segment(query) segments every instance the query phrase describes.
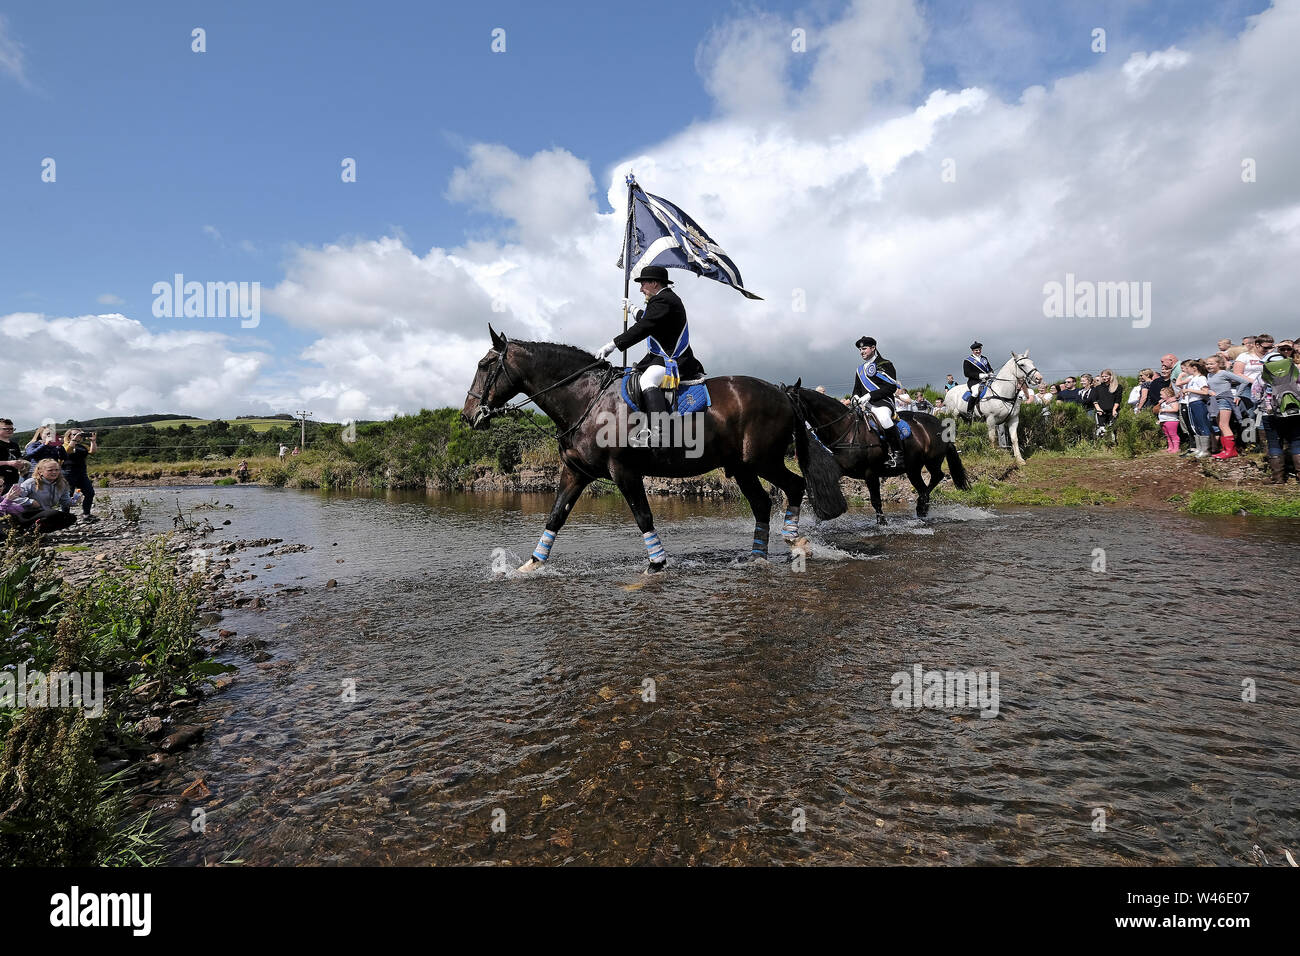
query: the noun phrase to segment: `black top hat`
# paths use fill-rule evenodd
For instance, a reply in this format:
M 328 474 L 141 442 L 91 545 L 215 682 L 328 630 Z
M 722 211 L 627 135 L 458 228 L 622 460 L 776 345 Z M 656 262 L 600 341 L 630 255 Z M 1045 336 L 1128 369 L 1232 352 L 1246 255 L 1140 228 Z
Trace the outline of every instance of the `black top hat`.
M 975 340 L 970 346 L 971 351 L 978 349 L 983 349 L 983 344 Z
M 653 281 L 658 282 L 666 286 L 674 283 L 668 277 L 668 273 L 666 267 L 650 265 L 643 268 L 640 275 L 631 281 L 638 283 L 648 281 Z
M 867 336 L 863 336 L 856 341 L 855 346 L 860 349 L 865 346 L 876 347 L 877 343 L 873 337 Z

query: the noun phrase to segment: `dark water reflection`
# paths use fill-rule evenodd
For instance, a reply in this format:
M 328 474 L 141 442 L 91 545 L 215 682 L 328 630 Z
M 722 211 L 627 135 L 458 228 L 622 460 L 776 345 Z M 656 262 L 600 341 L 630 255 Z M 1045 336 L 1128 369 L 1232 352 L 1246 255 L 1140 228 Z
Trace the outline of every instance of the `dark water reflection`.
M 850 863 L 1241 864 L 1300 850 L 1300 678 L 1294 622 L 1270 586 L 1295 563 L 1300 525 L 1256 519 L 1199 519 L 1116 510 L 1027 509 L 1001 513 L 939 505 L 926 525 L 902 516 L 884 530 L 854 512 L 821 529 L 805 573 L 793 572 L 778 542 L 771 566 L 740 564 L 752 525 L 745 508 L 723 503 L 652 501 L 674 567 L 662 578 L 644 578 L 644 548 L 620 498 L 585 500 L 557 542 L 551 566 L 531 577 L 492 575 L 492 549 L 506 547 L 513 568 L 530 552 L 550 504 L 546 496 L 358 496 L 240 488 L 180 491 L 181 500 L 234 502 L 227 538 L 272 536 L 315 546 L 307 553 L 252 560 L 268 611 L 231 613 L 222 625 L 268 638 L 274 660 L 244 667 L 234 687 L 204 705 L 209 735 L 183 762 L 214 790 L 206 833 L 174 842 L 179 863 L 236 855 L 254 864 L 609 863 Z M 984 720 L 972 709 L 899 709 L 891 705 L 891 675 L 913 668 L 998 671 L 1000 714 Z M 1259 700 L 1242 702 L 1242 680 L 1254 680 Z M 1106 573 L 1091 572 L 1095 548 L 1105 549 Z M 356 681 L 356 703 L 340 699 L 346 680 Z M 276 595 L 276 584 L 308 588 L 298 595 Z M 1095 809 L 1105 810 L 1105 832 L 1094 831 Z M 504 811 L 505 832 L 493 832 L 494 811 Z M 646 680 L 654 681 L 655 701 L 642 700 Z

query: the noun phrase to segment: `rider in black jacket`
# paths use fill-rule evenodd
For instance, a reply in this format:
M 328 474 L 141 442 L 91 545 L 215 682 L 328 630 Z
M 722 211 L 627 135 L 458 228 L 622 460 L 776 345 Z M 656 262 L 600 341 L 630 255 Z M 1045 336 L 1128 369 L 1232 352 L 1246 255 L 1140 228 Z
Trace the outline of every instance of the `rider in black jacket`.
M 982 355 L 982 343 L 975 341 L 970 345 L 971 353 L 963 362 L 963 373 L 966 377 L 970 395 L 967 412 L 970 417 L 975 418 L 975 410 L 979 400 L 980 388 L 994 377 L 990 361 Z

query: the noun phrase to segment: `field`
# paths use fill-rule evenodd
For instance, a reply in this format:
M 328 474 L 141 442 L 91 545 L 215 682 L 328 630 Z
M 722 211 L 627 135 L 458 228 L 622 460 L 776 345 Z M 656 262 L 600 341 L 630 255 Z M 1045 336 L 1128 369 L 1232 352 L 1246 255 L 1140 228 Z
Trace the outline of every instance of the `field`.
M 276 427 L 296 428 L 299 424 L 297 420 L 270 418 L 242 418 L 240 419 L 224 419 L 229 425 L 247 425 L 257 432 L 264 432 Z M 198 427 L 210 424 L 215 420 L 187 419 L 169 419 L 148 423 L 155 428 L 174 428 L 184 424 L 193 427 Z

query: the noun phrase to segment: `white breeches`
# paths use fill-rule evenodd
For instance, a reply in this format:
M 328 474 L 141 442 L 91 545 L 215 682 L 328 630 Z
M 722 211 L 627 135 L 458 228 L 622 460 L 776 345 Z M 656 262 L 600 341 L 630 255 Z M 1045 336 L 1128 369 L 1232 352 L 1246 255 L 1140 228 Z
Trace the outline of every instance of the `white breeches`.
M 653 365 L 640 374 L 639 381 L 642 389 L 655 388 L 659 388 L 666 375 L 666 370 L 665 366 Z
M 894 427 L 894 421 L 891 411 L 888 407 L 879 405 L 867 405 L 866 408 L 873 416 L 881 428 L 884 430 Z

